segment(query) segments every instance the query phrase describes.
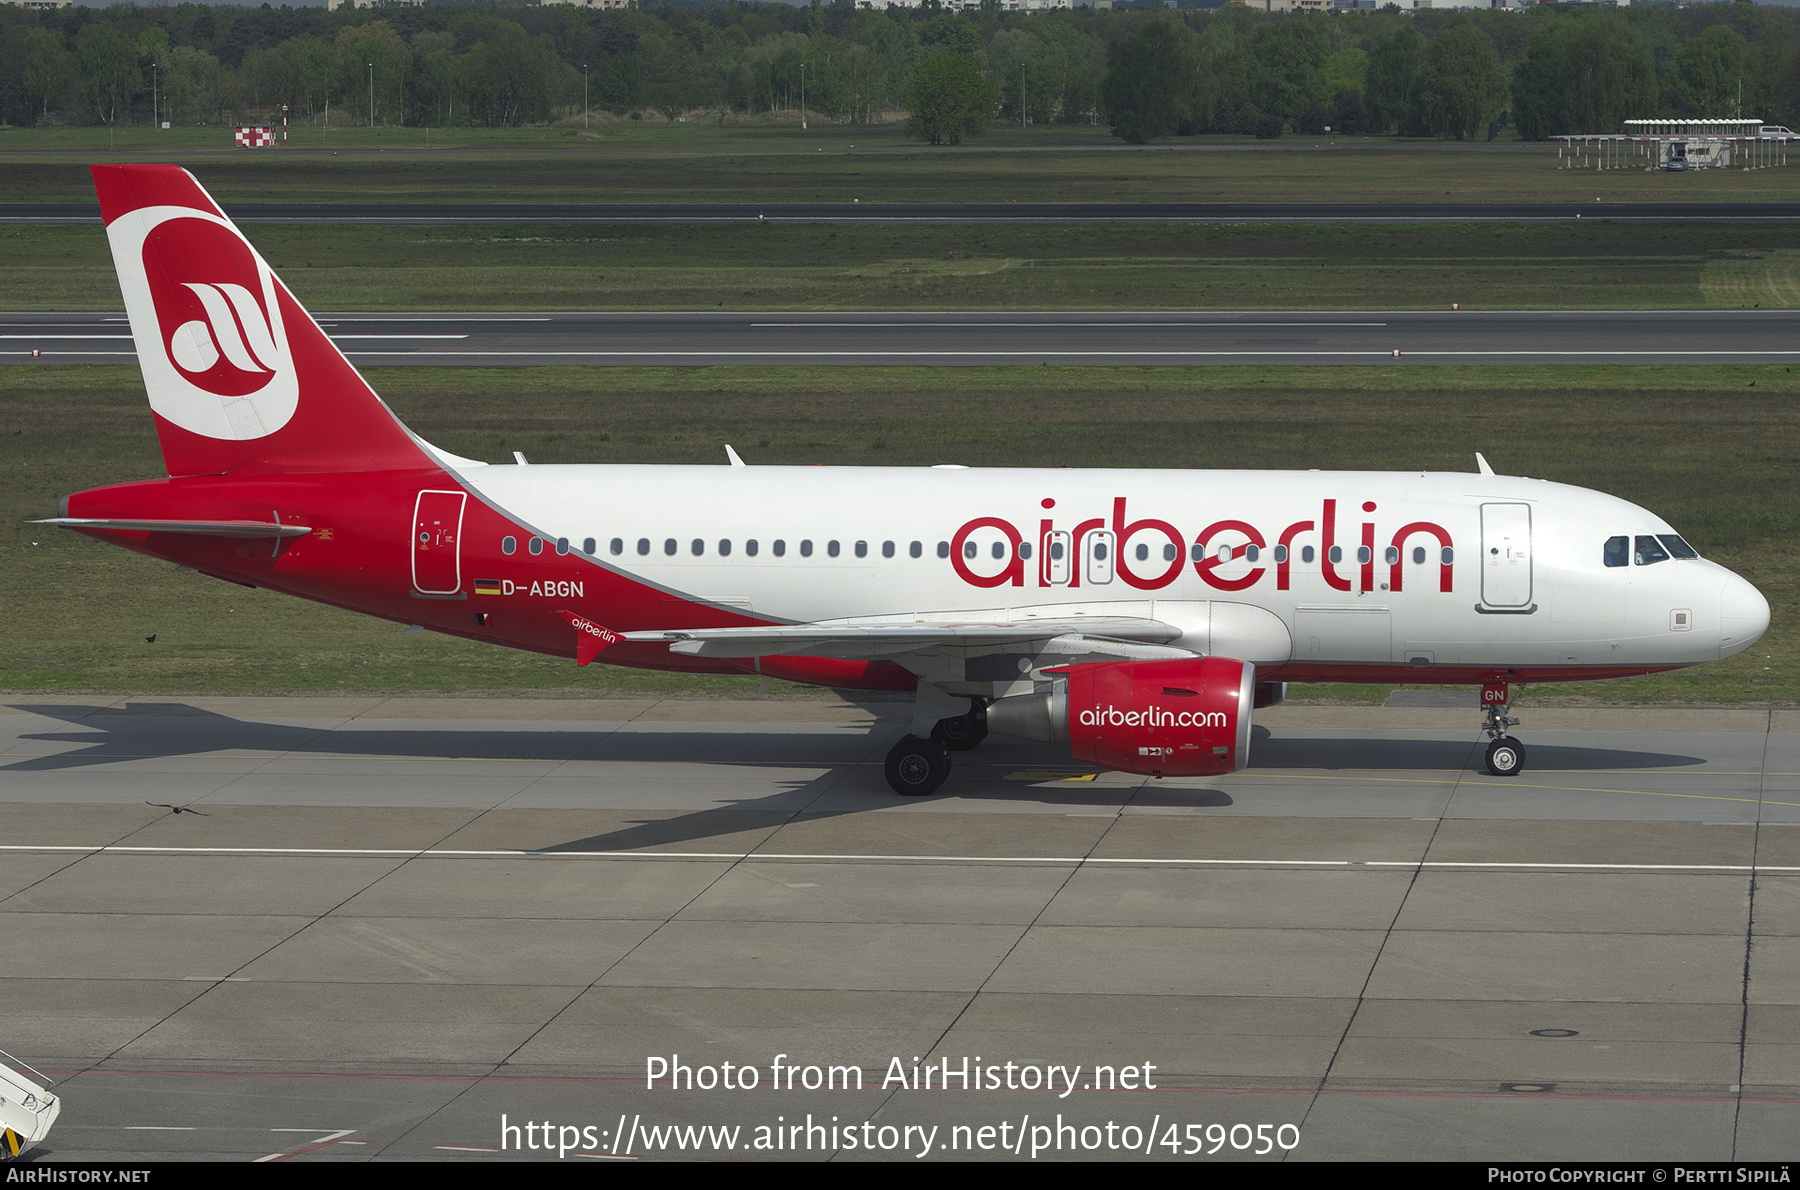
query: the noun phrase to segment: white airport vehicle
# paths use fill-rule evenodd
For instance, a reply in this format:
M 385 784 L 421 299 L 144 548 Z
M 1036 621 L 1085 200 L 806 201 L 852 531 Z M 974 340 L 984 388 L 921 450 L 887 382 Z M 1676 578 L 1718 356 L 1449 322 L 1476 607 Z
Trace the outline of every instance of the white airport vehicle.
M 1153 776 L 1216 775 L 1248 763 L 1252 710 L 1281 700 L 1287 682 L 1462 683 L 1482 686 L 1490 771 L 1515 775 L 1525 762 L 1507 711 L 1520 684 L 1610 678 L 1701 664 L 1744 650 L 1767 629 L 1769 605 L 1751 584 L 1702 557 L 1656 514 L 1600 492 L 1493 473 L 1398 473 L 748 466 L 727 446 L 728 466 L 491 465 L 434 448 L 400 424 L 192 177 L 177 167 L 128 165 L 93 170 L 169 478 L 77 492 L 52 523 L 242 584 L 264 587 L 479 641 L 638 667 L 770 676 L 843 688 L 915 691 L 913 726 L 887 756 L 887 779 L 898 793 L 927 794 L 943 784 L 953 752 L 976 746 L 990 730 L 1063 744 L 1082 762 Z
M 41 1082 L 35 1081 L 10 1066 L 0 1064 L 0 1160 L 13 1160 L 44 1140 L 61 1111 L 61 1099 L 47 1089 L 54 1085 L 47 1077 L 2 1050 L 0 1057 L 22 1068 Z

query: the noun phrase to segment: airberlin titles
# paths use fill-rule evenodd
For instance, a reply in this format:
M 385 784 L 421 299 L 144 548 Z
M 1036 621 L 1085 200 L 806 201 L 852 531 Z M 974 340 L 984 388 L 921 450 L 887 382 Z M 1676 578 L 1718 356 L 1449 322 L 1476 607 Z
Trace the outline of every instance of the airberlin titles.
M 1295 567 L 1317 566 L 1326 585 L 1340 592 L 1402 591 L 1407 565 L 1437 568 L 1437 591 L 1453 591 L 1454 544 L 1451 532 L 1433 521 L 1410 521 L 1395 530 L 1378 551 L 1378 525 L 1373 519 L 1359 522 L 1359 544 L 1351 552 L 1337 545 L 1338 500 L 1323 499 L 1318 518 L 1290 522 L 1275 537 L 1273 550 L 1263 529 L 1241 519 L 1220 519 L 1205 526 L 1185 548 L 1183 534 L 1171 522 L 1157 518 L 1130 519 L 1127 496 L 1113 498 L 1111 519 L 1094 517 L 1060 530 L 1052 516 L 1040 519 L 1035 548 L 1012 521 L 996 516 L 976 517 L 959 526 L 949 544 L 949 560 L 958 578 L 977 588 L 1027 587 L 1027 561 L 1034 562 L 1036 587 L 1078 587 L 1109 582 L 1112 574 L 1136 589 L 1157 590 L 1173 584 L 1190 564 L 1203 581 L 1220 591 L 1239 592 L 1257 585 L 1273 569 L 1275 590 L 1291 590 Z M 585 592 L 580 580 L 534 580 L 475 579 L 476 595 L 582 598 Z M 1160 540 L 1160 569 L 1149 574 L 1134 569 L 1129 545 L 1146 534 Z M 985 552 L 970 539 L 982 530 L 994 530 L 1007 543 Z M 1245 573 L 1230 576 L 1220 571 L 1234 564 L 1249 566 Z M 1367 500 L 1360 505 L 1365 515 L 1377 512 L 1377 503 Z M 982 574 L 982 562 L 1001 562 L 999 570 Z M 1054 498 L 1040 501 L 1046 512 L 1055 508 Z
M 1214 520 L 1193 537 L 1190 550 L 1183 547 L 1184 536 L 1172 523 L 1158 518 L 1129 519 L 1127 496 L 1114 497 L 1111 518 L 1093 517 L 1059 530 L 1053 517 L 1040 519 L 1037 531 L 1036 586 L 1080 587 L 1086 560 L 1090 582 L 1105 581 L 1114 573 L 1133 588 L 1153 590 L 1169 586 L 1189 564 L 1206 584 L 1223 591 L 1241 591 L 1258 584 L 1269 570 L 1261 559 L 1271 542 L 1260 528 L 1240 519 Z M 1454 545 L 1450 532 L 1435 522 L 1415 521 L 1400 526 L 1377 551 L 1377 524 L 1371 520 L 1361 521 L 1359 544 L 1351 554 L 1337 544 L 1338 500 L 1324 499 L 1318 519 L 1292 522 L 1279 532 L 1272 552 L 1276 590 L 1290 590 L 1296 553 L 1302 566 L 1316 563 L 1326 584 L 1337 591 L 1402 590 L 1409 549 L 1414 551 L 1413 564 L 1427 563 L 1432 553 L 1422 543 L 1428 539 L 1436 544 L 1439 592 L 1452 592 Z M 1025 566 L 1033 551 L 1017 526 L 1002 517 L 982 516 L 962 524 L 950 543 L 950 560 L 957 575 L 972 587 L 1027 586 Z M 1162 538 L 1161 570 L 1149 574 L 1134 571 L 1129 546 L 1133 538 L 1147 534 Z M 1004 565 L 992 573 L 978 572 L 982 551 L 972 545 L 970 538 L 983 529 L 996 530 L 1011 546 L 993 553 Z M 1218 571 L 1233 562 L 1248 562 L 1249 572 L 1229 578 Z M 1310 542 L 1296 545 L 1298 539 L 1317 532 L 1320 544 L 1316 551 Z M 1360 507 L 1366 515 L 1377 511 L 1377 503 L 1365 500 Z M 1044 498 L 1040 505 L 1047 511 L 1055 509 L 1055 499 Z

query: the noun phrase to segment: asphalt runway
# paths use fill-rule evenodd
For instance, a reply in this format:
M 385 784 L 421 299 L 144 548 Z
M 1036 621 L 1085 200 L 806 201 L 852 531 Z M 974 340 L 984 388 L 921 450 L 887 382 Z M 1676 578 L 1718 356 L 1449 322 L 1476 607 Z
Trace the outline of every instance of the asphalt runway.
M 236 222 L 423 226 L 478 224 L 692 224 L 758 222 L 858 224 L 932 223 L 1326 223 L 1563 222 L 1580 218 L 1642 223 L 1778 223 L 1800 221 L 1800 203 L 1508 203 L 1502 204 L 1332 203 L 1064 203 L 916 204 L 850 203 L 744 204 L 553 204 L 513 203 L 225 204 L 223 209 Z M 0 203 L 0 224 L 100 224 L 97 204 L 52 203 Z
M 1153 1159 L 1788 1160 L 1800 1118 L 1800 711 L 1522 710 L 1530 767 L 1514 781 L 1484 776 L 1474 707 L 1277 708 L 1261 713 L 1249 771 L 1226 779 L 1156 781 L 1084 770 L 1050 747 L 992 737 L 930 799 L 899 800 L 885 788 L 879 761 L 903 725 L 903 704 L 618 700 L 267 698 L 142 700 L 11 697 L 0 719 L 1 1046 L 59 1077 L 65 1111 L 38 1159 L 490 1160 L 692 1158 L 1012 1157 L 1016 1155 Z M 696 1089 L 644 1086 L 650 1057 L 693 1070 Z M 1002 1084 L 969 1091 L 932 1073 L 967 1058 Z M 563 1157 L 532 1148 L 543 1135 L 511 1127 L 548 1121 L 575 1146 Z M 718 1086 L 725 1062 L 757 1071 L 755 1088 Z
M 704 365 L 1217 365 L 1287 363 L 1336 365 L 1455 364 L 1791 364 L 1800 358 L 1800 311 L 1443 311 L 1431 312 L 1072 312 L 364 313 L 318 314 L 319 322 L 352 362 L 363 366 Z M 133 363 L 136 359 L 128 324 L 121 313 L 0 313 L 0 363 Z

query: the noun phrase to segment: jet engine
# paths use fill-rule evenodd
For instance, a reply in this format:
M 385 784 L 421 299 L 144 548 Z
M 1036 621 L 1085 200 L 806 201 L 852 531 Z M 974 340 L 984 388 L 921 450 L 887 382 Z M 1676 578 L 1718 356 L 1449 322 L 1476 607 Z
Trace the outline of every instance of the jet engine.
M 1248 764 L 1252 706 L 1257 694 L 1253 664 L 1228 658 L 1208 657 L 1176 660 L 1076 664 L 1053 671 L 1050 691 L 998 699 L 986 708 L 987 727 L 993 732 L 1070 745 L 1073 759 L 1121 771 L 1158 776 L 1210 776 L 1238 771 Z

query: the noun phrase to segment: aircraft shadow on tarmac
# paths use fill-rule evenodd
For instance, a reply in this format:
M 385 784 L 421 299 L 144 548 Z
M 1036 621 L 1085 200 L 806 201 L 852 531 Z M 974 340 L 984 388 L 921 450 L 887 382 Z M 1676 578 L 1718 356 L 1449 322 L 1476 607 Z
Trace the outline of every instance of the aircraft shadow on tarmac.
M 893 721 L 849 726 L 833 732 L 618 730 L 623 725 L 597 724 L 590 730 L 464 730 L 460 726 L 338 729 L 243 720 L 174 701 L 113 707 L 13 703 L 13 709 L 63 721 L 68 727 L 18 737 L 69 749 L 0 766 L 4 773 L 48 773 L 139 761 L 246 751 L 252 760 L 358 757 L 428 761 L 657 763 L 716 764 L 752 769 L 819 770 L 783 774 L 768 791 L 718 806 L 644 818 L 606 833 L 534 847 L 539 852 L 624 851 L 710 842 L 736 850 L 758 845 L 744 833 L 769 831 L 804 815 L 807 819 L 859 814 L 891 803 L 878 763 L 888 739 L 904 729 Z M 961 755 L 949 782 L 927 802 L 947 798 L 1084 808 L 1223 808 L 1235 805 L 1232 795 L 1215 786 L 1146 780 L 1135 785 L 1064 779 L 1093 772 L 1072 762 L 1062 747 L 992 736 L 979 752 Z M 1283 770 L 1309 776 L 1339 770 L 1455 773 L 1481 769 L 1483 746 L 1479 739 L 1373 738 L 1272 733 L 1255 727 L 1250 773 L 1278 778 Z M 1621 748 L 1528 744 L 1533 766 L 1562 770 L 1661 769 L 1701 765 L 1699 757 Z M 816 799 L 828 793 L 853 795 L 858 802 L 840 809 L 815 808 Z M 861 799 L 872 791 L 880 796 L 873 807 Z
M 22 735 L 22 739 L 73 747 L 67 751 L 17 760 L 0 768 L 13 773 L 49 772 L 100 765 L 232 751 L 431 760 L 705 762 L 750 766 L 829 766 L 864 762 L 877 736 L 896 733 L 897 724 L 846 725 L 839 731 L 806 733 L 655 730 L 603 723 L 591 729 L 469 731 L 458 727 L 337 730 L 239 719 L 179 703 L 134 703 L 124 707 L 14 703 L 13 709 L 67 722 L 71 729 Z M 1483 760 L 1481 740 L 1281 735 L 1256 727 L 1251 752 L 1251 769 L 1442 771 L 1480 769 Z M 1635 749 L 1526 742 L 1532 767 L 1566 770 L 1659 769 L 1703 765 L 1700 757 Z M 1058 747 L 993 736 L 956 768 L 965 780 L 984 769 L 999 777 L 1008 763 L 1068 769 L 1068 754 Z

